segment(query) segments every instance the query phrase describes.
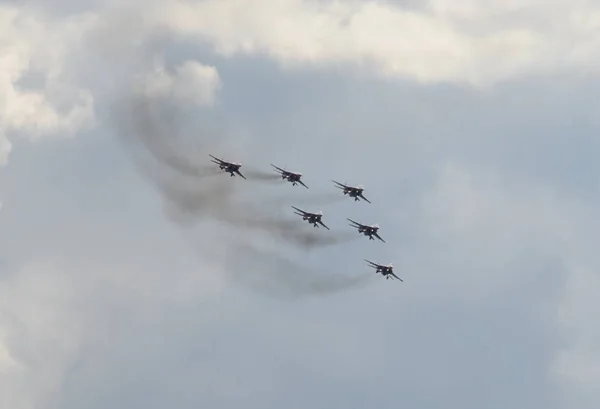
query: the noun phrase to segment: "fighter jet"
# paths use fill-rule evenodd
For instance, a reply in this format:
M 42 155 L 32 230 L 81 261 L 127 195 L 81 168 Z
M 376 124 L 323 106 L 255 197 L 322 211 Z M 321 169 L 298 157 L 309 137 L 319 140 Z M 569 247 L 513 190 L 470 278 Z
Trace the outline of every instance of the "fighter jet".
M 360 198 L 369 203 L 371 203 L 367 198 L 363 196 L 364 187 L 361 185 L 355 186 L 357 187 L 349 186 L 345 185 L 339 182 L 332 180 L 336 185 L 336 187 L 342 190 L 343 190 L 344 195 L 349 195 L 349 196 L 354 198 L 356 200 L 354 201 L 359 201 L 359 197 Z
M 317 213 L 313 213 L 307 212 L 298 208 L 291 206 L 291 207 L 297 211 L 294 213 L 303 217 L 303 220 L 308 221 L 309 224 L 313 224 L 314 227 L 320 227 L 316 224 L 320 224 L 328 230 L 330 230 L 329 227 L 324 224 L 321 219 L 322 219 L 323 214 L 321 210 Z
M 380 273 L 388 279 L 390 278 L 390 275 L 403 282 L 403 280 L 396 276 L 393 272 L 393 266 L 390 262 L 390 264 L 386 266 L 377 264 L 365 259 L 369 264 L 369 266 L 375 269 L 376 269 L 376 273 Z
M 244 179 L 246 179 L 247 178 L 243 175 L 242 175 L 239 169 L 241 168 L 242 164 L 240 163 L 234 163 L 225 161 L 218 158 L 210 154 L 208 155 L 213 159 L 210 161 L 218 165 L 220 169 L 230 173 L 231 177 L 235 176 L 234 173 L 238 174 L 240 176 Z
M 288 171 L 271 164 L 272 167 L 276 169 L 274 170 L 281 175 L 282 179 L 286 179 L 290 182 L 291 182 L 293 186 L 296 186 L 298 183 L 302 185 L 306 188 L 308 189 L 308 185 L 307 187 L 301 180 L 302 175 L 301 173 Z
M 378 233 L 379 227 L 377 224 L 373 225 L 365 225 L 357 222 L 351 219 L 346 219 L 351 222 L 351 226 L 358 229 L 358 234 L 362 233 L 366 236 L 368 236 L 370 240 L 374 240 L 373 236 L 377 237 L 380 240 L 385 243 L 385 240 L 384 240 L 380 237 Z

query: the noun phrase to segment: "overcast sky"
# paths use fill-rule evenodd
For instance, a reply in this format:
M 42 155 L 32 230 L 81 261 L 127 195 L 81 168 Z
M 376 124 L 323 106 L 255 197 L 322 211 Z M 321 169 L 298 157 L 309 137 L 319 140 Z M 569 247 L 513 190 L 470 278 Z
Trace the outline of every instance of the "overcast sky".
M 0 409 L 308 408 L 589 409 L 600 407 L 600 286 L 598 161 L 600 126 L 600 5 L 590 0 L 433 0 L 429 1 L 189 0 L 116 1 L 32 0 L 0 3 Z M 207 154 L 241 162 L 249 180 L 214 173 Z M 271 163 L 301 172 L 309 190 L 269 178 Z M 346 218 L 380 225 L 385 243 L 370 241 L 349 228 Z M 331 231 L 304 226 L 289 206 L 322 212 Z M 371 204 L 352 201 L 334 188 L 331 180 L 364 185 Z M 365 265 L 364 258 L 393 266 L 404 282 L 386 280 Z

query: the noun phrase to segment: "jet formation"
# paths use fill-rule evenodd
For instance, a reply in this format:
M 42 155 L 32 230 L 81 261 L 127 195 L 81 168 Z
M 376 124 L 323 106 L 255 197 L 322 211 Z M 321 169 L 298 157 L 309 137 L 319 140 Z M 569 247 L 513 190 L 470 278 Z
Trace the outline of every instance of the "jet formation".
M 303 220 L 317 228 L 321 226 L 328 230 L 332 230 L 323 222 L 323 212 L 319 211 L 315 213 L 303 210 L 295 206 L 291 206 L 294 210 L 294 214 L 301 216 Z M 384 243 L 386 242 L 378 233 L 380 228 L 378 224 L 369 225 L 360 223 L 348 218 L 351 227 L 356 228 L 359 234 L 363 234 L 371 240 L 377 239 Z M 353 198 L 355 202 L 362 200 L 371 203 L 363 194 L 364 190 L 364 186 L 360 185 L 356 186 L 351 186 L 332 180 L 335 187 L 342 190 L 343 194 Z M 219 166 L 220 170 L 229 173 L 231 177 L 237 175 L 245 179 L 247 178 L 239 171 L 243 164 L 239 163 L 226 161 L 209 154 L 212 162 Z M 282 180 L 286 180 L 294 186 L 301 185 L 308 189 L 308 186 L 301 179 L 303 173 L 289 171 L 271 164 L 275 172 L 281 176 Z M 375 274 L 379 273 L 387 279 L 392 277 L 402 282 L 404 281 L 393 273 L 393 264 L 382 265 L 365 259 L 369 267 L 375 269 Z

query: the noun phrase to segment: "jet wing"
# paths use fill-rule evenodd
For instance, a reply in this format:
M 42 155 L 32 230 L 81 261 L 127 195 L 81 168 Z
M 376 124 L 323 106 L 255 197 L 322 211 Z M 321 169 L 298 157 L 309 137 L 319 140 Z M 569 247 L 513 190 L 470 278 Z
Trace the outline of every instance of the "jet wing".
M 306 185 L 300 180 L 298 180 L 297 183 L 299 183 L 306 188 L 309 189 L 307 185 Z
M 385 243 L 385 240 L 384 240 L 380 237 L 378 233 L 373 233 L 373 235 L 383 242 Z
M 330 230 L 330 228 L 324 224 L 321 220 L 318 220 L 318 223 L 324 227 L 328 230 Z
M 332 180 L 337 186 L 335 187 L 342 189 L 342 190 L 345 189 L 349 189 L 350 187 L 338 182 L 334 180 Z
M 214 158 L 210 161 L 218 165 L 226 165 L 230 166 L 234 164 L 220 159 L 214 156 L 209 154 L 210 157 L 212 158 Z
M 237 170 L 233 171 L 241 177 L 246 180 L 246 178 L 239 170 L 238 168 Z
M 220 166 L 223 166 L 228 165 L 226 162 L 215 160 L 211 159 L 211 162 Z
M 389 275 L 391 275 L 396 278 L 396 279 L 401 281 L 402 283 L 403 281 L 403 280 L 395 275 L 393 272 L 390 272 Z
M 209 155 L 212 159 L 213 157 L 213 162 L 214 162 L 218 164 L 226 164 L 228 163 L 210 154 Z
M 356 225 L 351 227 L 356 227 L 356 228 L 360 227 L 365 228 L 370 227 L 365 225 L 364 225 L 353 220 L 348 218 L 347 220 L 354 224 L 354 225 Z
M 300 213 L 296 213 L 304 216 L 305 215 L 315 215 L 313 214 L 305 211 L 294 206 L 290 206 L 294 209 Z
M 366 259 L 364 260 L 367 261 L 370 265 L 371 267 L 376 268 L 384 268 L 384 266 L 382 266 Z
M 365 201 L 369 203 L 371 203 L 366 197 L 361 194 L 360 193 L 360 197 Z
M 287 171 L 272 164 L 270 165 L 275 168 L 278 172 L 278 173 L 282 174 L 286 174 L 290 173 L 288 172 Z

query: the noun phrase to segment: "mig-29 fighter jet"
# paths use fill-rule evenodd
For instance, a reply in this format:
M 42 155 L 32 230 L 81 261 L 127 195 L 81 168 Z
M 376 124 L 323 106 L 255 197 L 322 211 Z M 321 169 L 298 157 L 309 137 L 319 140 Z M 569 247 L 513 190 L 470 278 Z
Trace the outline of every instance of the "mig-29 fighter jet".
M 320 227 L 316 224 L 320 224 L 328 230 L 330 230 L 329 227 L 324 224 L 321 219 L 322 219 L 323 214 L 321 210 L 317 213 L 313 213 L 307 212 L 293 206 L 290 206 L 297 211 L 294 212 L 294 213 L 303 217 L 303 220 L 308 221 L 309 224 L 313 224 L 314 227 Z
M 344 184 L 332 180 L 336 185 L 336 187 L 342 190 L 343 190 L 344 195 L 348 195 L 354 198 L 356 202 L 357 200 L 358 202 L 360 197 L 361 198 L 365 201 L 369 203 L 371 203 L 367 198 L 363 196 L 364 187 L 361 185 L 356 186 L 356 187 L 344 185 Z
M 380 240 L 385 243 L 385 240 L 384 240 L 380 237 L 378 233 L 379 227 L 377 224 L 373 225 L 364 225 L 355 221 L 351 219 L 346 219 L 351 222 L 351 226 L 358 229 L 358 234 L 362 233 L 366 236 L 368 236 L 370 240 L 374 240 L 373 236 L 377 237 Z
M 230 173 L 231 177 L 235 176 L 234 173 L 238 174 L 240 176 L 244 179 L 246 179 L 247 178 L 243 175 L 242 175 L 239 169 L 241 168 L 242 164 L 240 163 L 234 163 L 225 161 L 218 158 L 210 154 L 208 155 L 213 159 L 210 161 L 218 165 L 220 169 L 225 171 L 226 172 Z
M 403 280 L 396 276 L 393 272 L 393 266 L 390 262 L 390 264 L 386 266 L 377 264 L 365 259 L 369 264 L 369 266 L 375 269 L 376 269 L 376 273 L 380 273 L 387 278 L 388 280 L 390 275 L 403 282 Z
M 301 180 L 302 174 L 298 172 L 294 172 L 288 171 L 271 164 L 272 167 L 276 169 L 274 170 L 281 175 L 282 179 L 286 179 L 290 182 L 291 182 L 293 186 L 296 186 L 298 183 L 302 185 L 306 188 L 308 189 L 308 185 L 307 187 Z

